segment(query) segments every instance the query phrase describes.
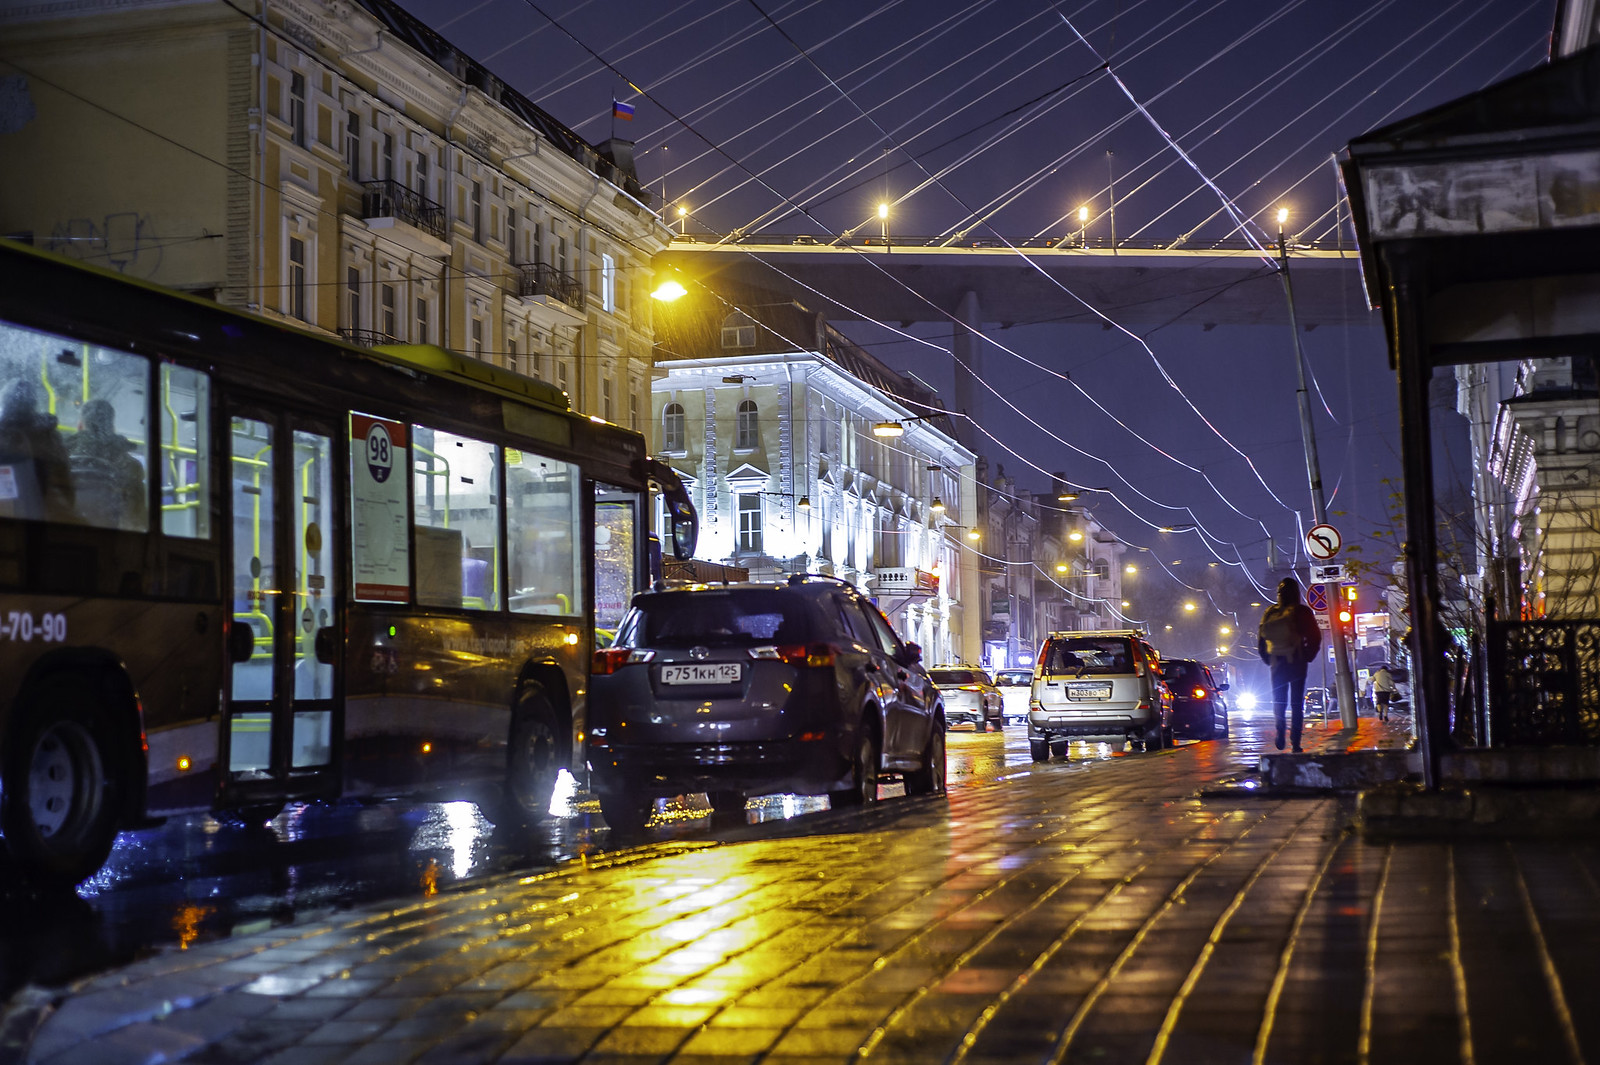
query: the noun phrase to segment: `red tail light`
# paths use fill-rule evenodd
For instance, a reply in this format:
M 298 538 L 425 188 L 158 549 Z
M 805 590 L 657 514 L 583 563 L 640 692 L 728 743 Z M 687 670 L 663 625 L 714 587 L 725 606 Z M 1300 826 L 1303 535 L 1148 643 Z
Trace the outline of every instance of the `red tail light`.
M 1204 699 L 1206 696 L 1206 689 L 1202 687 L 1195 687 L 1192 691 L 1192 697 L 1196 699 Z
M 778 657 L 783 661 L 791 665 L 809 667 L 833 667 L 835 663 L 835 650 L 832 645 L 823 643 L 809 644 L 781 645 L 776 648 Z
M 592 675 L 607 675 L 612 674 L 625 665 L 637 662 L 649 662 L 654 656 L 654 652 L 640 650 L 633 648 L 609 648 L 594 652 L 592 660 L 591 671 Z

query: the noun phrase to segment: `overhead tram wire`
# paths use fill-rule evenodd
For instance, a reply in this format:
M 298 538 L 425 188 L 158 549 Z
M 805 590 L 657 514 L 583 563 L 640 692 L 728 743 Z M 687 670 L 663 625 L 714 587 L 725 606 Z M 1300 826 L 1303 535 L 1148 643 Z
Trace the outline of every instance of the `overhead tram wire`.
M 983 2 L 966 8 L 932 27 L 928 27 L 909 40 L 891 48 L 887 54 L 909 49 L 908 54 L 913 54 L 923 46 L 909 47 L 920 37 L 936 38 L 935 31 L 948 24 L 953 26 L 975 17 L 998 0 L 983 0 Z M 865 84 L 881 76 L 887 76 L 906 57 L 902 56 L 885 61 L 885 57 L 877 57 L 860 65 L 851 71 L 852 75 L 865 70 L 870 72 Z M 749 126 L 735 137 L 751 132 L 775 120 L 778 116 L 799 106 L 823 92 L 820 87 L 794 100 Z M 792 123 L 749 151 L 758 151 L 771 145 L 793 132 L 813 116 L 807 116 L 799 122 Z M 765 167 L 763 172 L 768 171 L 812 150 L 819 144 L 820 138 L 797 148 L 790 155 L 779 159 Z M 738 183 L 706 200 L 702 208 L 711 206 L 725 197 L 736 193 L 750 183 L 746 181 Z M 749 90 L 750 86 L 765 80 L 764 76 L 725 93 L 718 100 L 736 98 Z M 701 181 L 689 191 L 691 195 L 729 171 L 730 167 L 725 167 Z M 803 62 L 802 57 L 794 56 L 778 65 L 785 69 Z M 710 152 L 703 152 L 688 160 L 676 169 L 680 170 L 705 157 Z M 697 108 L 691 113 L 697 116 L 712 113 L 705 108 Z M 843 128 L 839 127 L 830 132 L 829 136 L 837 135 Z M 749 230 L 759 223 L 751 222 L 742 228 Z M 780 207 L 788 205 L 789 199 L 780 200 Z M 936 74 L 956 65 L 952 62 Z M 863 164 L 861 171 L 868 169 L 869 164 Z M 835 33 L 829 40 L 843 35 Z
M 1196 414 L 1200 416 L 1202 420 L 1219 438 L 1224 440 L 1235 452 L 1245 459 L 1246 462 L 1249 467 L 1255 474 L 1257 479 L 1278 502 L 1287 508 L 1287 504 L 1283 503 L 1283 502 L 1261 476 L 1259 471 L 1252 460 L 1234 445 L 1207 419 L 1199 411 L 1182 391 L 1182 390 L 1164 369 L 1164 367 L 1160 367 L 1159 360 L 1155 357 L 1154 353 L 1144 341 L 1140 340 L 1139 342 L 1144 349 L 1150 354 L 1152 360 L 1156 362 L 1159 368 L 1161 368 L 1163 375 L 1174 389 L 1176 391 L 1181 395 L 1182 395 L 1185 401 Z M 881 126 L 868 114 L 864 110 L 860 108 L 859 104 L 855 104 L 854 100 L 850 98 L 848 94 L 834 82 L 832 78 L 816 64 L 815 60 L 807 56 L 808 60 L 821 76 L 828 80 L 842 96 L 848 100 L 860 110 L 868 119 L 876 127 L 887 136 L 886 131 L 883 131 Z M 1069 288 L 1053 278 L 1039 266 L 1026 256 L 1023 256 L 1018 252 L 1019 256 L 1030 266 L 1053 283 L 1062 291 L 1072 296 L 1077 299 L 1086 306 L 1091 306 L 1088 302 L 1075 294 Z M 1249 517 L 1241 510 L 1240 510 L 1218 490 L 1213 482 L 1202 472 L 1202 476 L 1222 501 L 1233 509 L 1242 516 Z M 787 40 L 798 50 L 804 54 L 804 50 L 779 26 L 768 16 L 768 20 L 773 26 L 776 31 Z M 1019 354 L 1014 352 L 990 338 L 984 338 L 990 340 L 990 342 L 1018 358 L 1033 365 L 1038 366 L 1038 364 L 1026 359 Z M 1135 336 L 1132 333 L 1118 323 L 1113 322 L 1107 317 L 1101 314 L 1103 320 L 1113 325 L 1113 327 L 1121 329 L 1122 331 L 1130 336 Z M 1165 456 L 1171 458 L 1171 456 L 1167 453 L 1158 448 L 1149 441 L 1135 433 L 1134 435 L 1143 442 L 1150 446 Z M 1000 400 L 1015 409 L 1017 409 L 997 393 L 987 382 L 984 382 L 979 379 L 981 383 L 1000 399 Z M 873 263 L 874 267 L 884 274 L 885 277 L 890 277 L 880 264 L 877 264 L 875 260 L 868 256 L 868 261 Z M 945 192 L 958 202 L 961 202 L 961 198 L 946 188 Z M 749 3 L 759 11 L 761 10 L 759 3 L 755 0 L 748 0 Z M 1264 532 L 1270 532 L 1261 521 L 1257 517 L 1256 522 L 1261 525 Z M 934 306 L 931 302 L 922 297 L 918 294 L 913 292 L 914 295 L 917 295 L 925 300 L 930 306 Z M 953 315 L 949 315 L 946 311 L 947 317 L 951 318 L 952 322 L 956 321 Z M 1054 438 L 1060 440 L 1061 438 L 1052 433 L 1048 433 Z M 908 286 L 903 286 L 901 287 L 906 287 L 907 291 L 911 291 Z M 1227 542 L 1227 541 L 1217 538 L 1221 542 Z M 1013 246 L 1012 251 L 1017 251 Z M 1180 465 L 1187 465 L 1180 462 Z M 1041 369 L 1046 369 L 1042 367 L 1038 367 Z M 1075 28 L 1073 33 L 1076 33 Z M 1047 370 L 1046 372 L 1052 372 Z
M 1209 185 L 1223 201 L 1230 203 L 1230 213 L 1237 217 L 1239 213 L 1227 199 L 1226 194 L 1209 179 L 1175 141 L 1155 122 L 1154 118 L 1148 111 L 1133 95 L 1121 81 L 1116 73 L 1099 53 L 1088 42 L 1065 15 L 1061 13 L 1052 0 L 1051 6 L 1062 20 L 1091 52 L 1098 59 L 1105 65 L 1107 74 L 1115 80 L 1120 88 L 1133 104 L 1150 122 L 1153 127 L 1168 143 L 1175 152 L 1179 153 L 1194 170 L 1201 179 Z M 1241 449 L 1236 446 L 1210 419 L 1205 416 L 1176 382 L 1165 368 L 1155 353 L 1145 341 L 1139 338 L 1138 342 L 1155 364 L 1165 380 L 1183 399 L 1185 403 L 1216 436 L 1227 444 L 1238 455 L 1242 458 L 1257 480 L 1274 500 L 1287 509 L 1292 509 L 1272 488 L 1266 481 L 1252 459 Z M 1137 337 L 1124 326 L 1112 320 L 1090 304 L 1057 279 L 1053 277 L 1038 264 L 1020 252 L 1008 242 L 1008 246 L 1022 258 L 1024 262 L 1052 284 L 1065 293 L 1077 300 L 1085 306 L 1095 310 L 1106 323 L 1132 337 Z M 888 133 L 858 104 L 807 54 L 807 60 L 818 73 L 832 84 L 837 92 L 844 98 L 848 100 L 877 128 L 890 140 Z M 1201 474 L 1223 502 L 1242 516 L 1248 516 L 1221 493 L 1207 475 Z M 778 33 L 802 54 L 806 54 L 804 49 L 799 46 L 777 23 L 768 16 L 768 21 Z M 1266 251 L 1265 246 L 1258 241 L 1252 239 L 1252 243 L 1267 262 L 1272 266 L 1271 257 Z M 1168 453 L 1157 447 L 1150 441 L 1135 432 L 1134 436 L 1168 458 L 1173 458 Z M 984 337 L 990 342 L 1018 358 L 1024 358 L 990 338 Z M 940 187 L 958 203 L 962 202 L 961 198 L 944 186 L 941 181 Z M 762 9 L 756 0 L 747 0 L 758 12 Z M 874 261 L 875 268 L 888 277 L 888 273 Z M 1267 531 L 1265 525 L 1257 518 L 1257 522 L 1262 525 L 1263 531 Z M 1038 367 L 1029 360 L 1022 360 Z M 946 314 L 954 322 L 954 316 Z M 1125 423 L 1117 422 L 1126 428 Z M 1184 465 L 1180 460 L 1172 459 Z M 971 213 L 971 207 L 966 209 Z M 1076 386 L 1082 392 L 1081 386 Z
M 660 104 L 660 102 L 655 100 L 645 91 L 630 81 L 619 71 L 602 57 L 596 53 L 586 44 L 579 39 L 568 30 L 558 21 L 553 18 L 547 13 L 542 10 L 534 0 L 522 0 L 523 3 L 543 16 L 551 21 L 559 29 L 582 48 L 590 53 L 596 60 L 604 65 L 643 97 L 650 99 L 670 117 L 684 126 L 684 128 L 709 144 L 712 143 L 691 126 L 680 119 L 669 109 Z M 716 145 L 716 150 L 722 155 L 738 165 L 747 173 L 751 173 L 748 168 L 743 163 L 738 161 L 719 145 Z M 1135 492 L 1153 503 L 1157 501 L 1147 496 L 1136 488 L 1130 483 L 1123 479 L 1119 472 L 1118 477 L 1128 484 L 1129 488 Z M 777 190 L 772 188 L 764 179 L 757 177 L 759 183 L 770 192 L 781 197 L 782 194 L 777 192 Z M 1077 448 L 1055 434 L 1051 433 L 1046 430 L 1047 434 L 1070 447 L 1081 452 L 1083 450 Z M 1187 508 L 1168 508 L 1171 509 L 1183 509 L 1192 516 L 1196 518 L 1196 524 L 1201 525 L 1203 524 L 1193 512 Z M 1212 537 L 1223 544 L 1229 542 L 1222 538 L 1218 537 Z M 750 0 L 753 6 L 757 6 L 757 10 L 760 10 L 758 6 L 754 4 L 754 0 Z M 1230 560 L 1220 559 L 1219 555 L 1219 561 L 1228 561 Z M 996 398 L 1002 398 L 1002 402 L 1006 402 L 1001 396 Z M 1130 510 L 1130 514 L 1135 513 Z M 782 33 L 781 28 L 778 32 Z M 1039 423 L 1034 422 L 1035 426 Z M 1154 527 L 1154 523 L 1150 523 Z M 1040 426 L 1041 430 L 1044 427 Z M 1082 452 L 1086 455 L 1088 453 Z M 873 124 L 876 125 L 875 121 Z

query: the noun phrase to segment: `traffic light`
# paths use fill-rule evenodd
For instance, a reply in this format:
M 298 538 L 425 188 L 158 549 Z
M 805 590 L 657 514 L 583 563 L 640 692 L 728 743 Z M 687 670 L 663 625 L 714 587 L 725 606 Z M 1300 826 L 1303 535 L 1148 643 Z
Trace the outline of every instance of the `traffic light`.
M 1356 586 L 1347 586 L 1343 590 L 1339 607 L 1336 616 L 1341 631 L 1347 638 L 1354 639 L 1354 630 L 1355 601 L 1357 594 Z

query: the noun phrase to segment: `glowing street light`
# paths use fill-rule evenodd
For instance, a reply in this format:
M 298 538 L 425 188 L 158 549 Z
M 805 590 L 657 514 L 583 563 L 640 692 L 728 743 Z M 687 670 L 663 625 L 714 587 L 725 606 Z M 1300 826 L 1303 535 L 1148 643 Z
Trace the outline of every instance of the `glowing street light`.
M 652 298 L 662 302 L 672 302 L 687 294 L 687 290 L 676 280 L 668 279 L 656 288 L 651 294 Z
M 1138 572 L 1137 565 L 1129 563 L 1125 567 L 1124 572 L 1128 575 L 1134 575 Z
M 688 205 L 683 204 L 679 204 L 677 208 L 677 213 L 680 223 L 680 235 L 686 235 L 686 217 L 689 211 Z
M 1086 227 L 1089 216 L 1089 210 L 1087 206 L 1080 206 L 1077 211 L 1077 215 L 1080 226 L 1080 246 L 1086 246 Z
M 889 205 L 881 202 L 878 206 L 878 216 L 880 220 L 882 236 L 886 252 L 889 252 L 889 240 L 887 232 L 887 222 L 889 210 Z
M 1184 610 L 1187 612 L 1194 612 L 1197 608 L 1195 602 L 1184 602 Z
M 1230 635 L 1232 631 L 1230 627 L 1226 625 L 1222 625 L 1219 630 L 1219 634 L 1225 636 Z

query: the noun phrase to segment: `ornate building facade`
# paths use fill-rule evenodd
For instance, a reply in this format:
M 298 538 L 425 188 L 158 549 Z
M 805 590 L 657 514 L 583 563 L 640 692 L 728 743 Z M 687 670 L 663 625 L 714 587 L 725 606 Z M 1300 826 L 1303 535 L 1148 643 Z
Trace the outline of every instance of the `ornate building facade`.
M 0 232 L 141 278 L 363 343 L 432 342 L 557 384 L 587 413 L 643 429 L 649 394 L 651 257 L 671 238 L 632 169 L 631 142 L 591 145 L 390 0 L 320 0 L 227 4 L 196 0 L 90 0 L 9 6 L 1 12 L 9 120 L 0 132 L 0 148 L 11 161 L 0 203 Z
M 754 580 L 779 580 L 793 573 L 826 573 L 849 581 L 872 595 L 903 637 L 922 644 L 927 662 L 977 661 L 981 649 L 976 614 L 979 544 L 966 536 L 977 529 L 974 455 L 955 441 L 950 422 L 931 391 L 883 365 L 815 315 L 791 301 L 700 286 L 686 297 L 656 311 L 657 343 L 652 406 L 655 452 L 677 470 L 689 486 L 702 520 L 699 556 L 747 568 Z M 901 435 L 882 437 L 873 428 L 893 425 Z

